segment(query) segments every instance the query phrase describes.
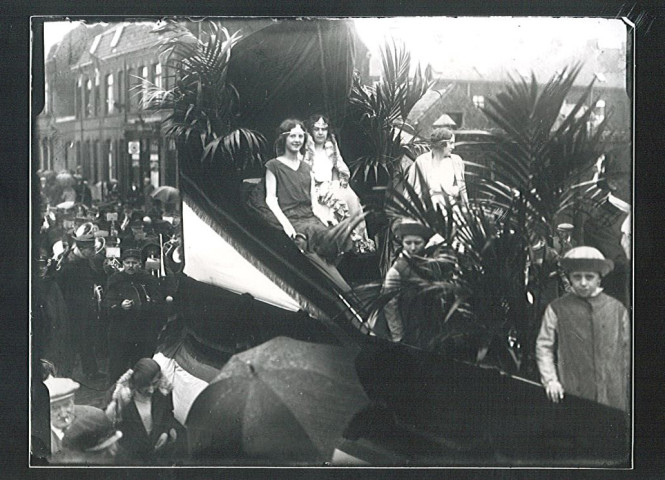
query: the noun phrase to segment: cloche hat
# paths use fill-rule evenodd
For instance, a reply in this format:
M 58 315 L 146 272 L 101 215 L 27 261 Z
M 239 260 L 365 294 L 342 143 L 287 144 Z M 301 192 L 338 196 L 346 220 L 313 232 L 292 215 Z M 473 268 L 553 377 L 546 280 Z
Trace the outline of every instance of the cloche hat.
M 416 221 L 412 220 L 404 220 L 396 226 L 394 230 L 396 237 L 401 240 L 404 236 L 411 235 L 419 236 L 423 238 L 426 243 L 432 236 L 434 232 L 428 227 Z
M 614 263 L 611 259 L 606 259 L 598 249 L 587 246 L 581 246 L 570 249 L 559 262 L 562 268 L 568 272 L 580 271 L 599 272 L 601 276 L 605 276 L 614 269 Z

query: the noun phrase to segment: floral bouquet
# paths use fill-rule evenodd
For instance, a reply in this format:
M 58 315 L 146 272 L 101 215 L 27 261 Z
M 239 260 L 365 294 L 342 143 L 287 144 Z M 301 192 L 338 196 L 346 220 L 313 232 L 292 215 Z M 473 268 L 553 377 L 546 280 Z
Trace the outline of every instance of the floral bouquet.
M 318 186 L 317 199 L 319 203 L 328 207 L 332 210 L 336 221 L 339 222 L 349 217 L 349 210 L 346 202 L 336 197 L 331 190 L 329 182 L 325 182 Z

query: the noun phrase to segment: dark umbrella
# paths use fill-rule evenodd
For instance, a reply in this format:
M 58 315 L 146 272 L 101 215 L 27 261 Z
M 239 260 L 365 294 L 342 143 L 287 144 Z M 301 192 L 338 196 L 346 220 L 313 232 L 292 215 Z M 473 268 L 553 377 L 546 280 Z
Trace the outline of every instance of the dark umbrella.
M 190 450 L 194 458 L 212 460 L 244 460 L 249 462 L 318 464 L 331 460 L 335 447 L 341 443 L 343 432 L 353 415 L 368 404 L 368 399 L 358 380 L 354 365 L 355 354 L 342 347 L 304 342 L 285 337 L 277 337 L 259 346 L 233 356 L 212 383 L 205 388 L 193 403 L 186 422 L 188 433 Z
M 175 203 L 179 201 L 180 197 L 179 190 L 174 187 L 170 186 L 160 186 L 151 193 L 151 197 L 161 201 L 165 204 Z

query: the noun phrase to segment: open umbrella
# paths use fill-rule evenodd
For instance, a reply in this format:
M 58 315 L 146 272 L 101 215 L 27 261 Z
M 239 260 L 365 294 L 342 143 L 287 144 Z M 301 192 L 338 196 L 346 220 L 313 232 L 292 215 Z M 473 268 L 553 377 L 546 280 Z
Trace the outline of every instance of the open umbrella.
M 233 356 L 212 383 L 205 388 L 193 403 L 186 421 L 190 450 L 194 459 L 272 464 L 277 463 L 320 464 L 331 459 L 335 448 L 341 444 L 343 432 L 353 415 L 368 404 L 368 399 L 358 380 L 354 365 L 355 354 L 342 347 L 304 342 L 285 337 L 277 337 L 259 346 Z
M 151 197 L 161 201 L 165 204 L 175 203 L 179 201 L 180 197 L 179 190 L 174 187 L 170 186 L 160 186 L 151 193 Z

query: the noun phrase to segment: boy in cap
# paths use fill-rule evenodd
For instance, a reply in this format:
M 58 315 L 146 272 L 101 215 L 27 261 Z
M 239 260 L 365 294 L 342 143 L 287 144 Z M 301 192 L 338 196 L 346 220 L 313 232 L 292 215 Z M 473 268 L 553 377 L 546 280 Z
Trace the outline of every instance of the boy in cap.
M 559 262 L 569 277 L 572 291 L 551 303 L 546 309 L 536 344 L 536 357 L 543 384 L 548 398 L 557 404 L 568 393 L 626 411 L 629 407 L 629 387 L 631 334 L 628 313 L 622 303 L 604 293 L 601 287 L 601 279 L 613 269 L 613 261 L 605 259 L 600 251 L 592 247 L 583 246 L 570 249 Z
M 464 175 L 464 162 L 460 156 L 452 153 L 455 142 L 454 132 L 448 128 L 437 128 L 432 133 L 430 139 L 431 151 L 420 155 L 410 167 L 407 176 L 407 181 L 421 198 L 428 193 L 434 206 L 438 205 L 445 213 L 446 196 L 449 204 L 460 204 L 464 206 L 468 206 L 468 200 Z M 426 185 L 421 185 L 419 171 L 422 176 Z
M 416 257 L 423 255 L 428 240 L 432 237 L 433 233 L 428 227 L 412 220 L 404 220 L 395 227 L 395 233 L 401 244 L 402 250 L 386 274 L 381 291 L 381 295 L 393 292 L 398 292 L 411 285 L 412 286 L 423 280 L 416 267 Z M 416 302 L 407 294 L 403 295 L 399 294 L 393 297 L 383 308 L 383 316 L 379 315 L 373 328 L 376 334 L 385 335 L 394 342 L 399 342 L 406 340 L 408 344 L 416 340 L 410 337 L 410 327 L 417 317 L 422 319 L 430 317 L 423 312 L 425 298 L 421 298 Z
M 72 423 L 75 417 L 74 410 L 74 396 L 80 385 L 76 382 L 68 378 L 48 377 L 44 382 L 49 391 L 50 405 L 51 441 L 51 454 L 57 454 L 62 448 L 62 441 L 66 430 Z

